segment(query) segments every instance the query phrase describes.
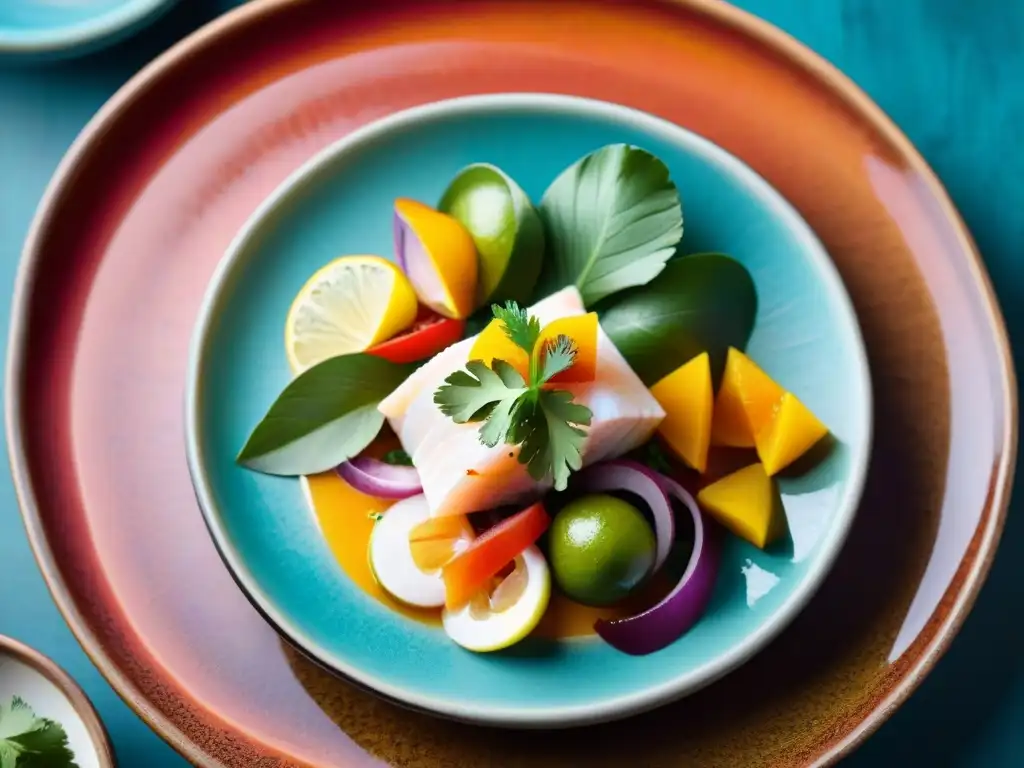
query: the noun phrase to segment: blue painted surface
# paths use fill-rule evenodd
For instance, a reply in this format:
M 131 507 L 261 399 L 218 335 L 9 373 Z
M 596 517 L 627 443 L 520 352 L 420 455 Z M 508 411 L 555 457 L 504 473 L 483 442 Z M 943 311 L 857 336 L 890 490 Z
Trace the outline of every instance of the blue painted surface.
M 765 644 L 771 628 L 792 617 L 827 570 L 845 535 L 860 495 L 870 449 L 870 390 L 866 359 L 852 306 L 824 249 L 792 208 L 751 170 L 709 142 L 657 119 L 584 101 L 534 99 L 498 104 L 491 99 L 383 129 L 349 142 L 293 184 L 263 212 L 213 289 L 208 328 L 195 374 L 197 464 L 208 483 L 208 514 L 249 589 L 290 636 L 330 666 L 417 706 L 502 722 L 573 720 L 596 711 L 622 713 L 717 676 Z M 809 473 L 780 483 L 792 541 L 764 552 L 729 535 L 710 609 L 695 627 L 665 650 L 643 657 L 629 657 L 596 640 L 554 644 L 535 641 L 506 654 L 467 654 L 439 629 L 410 621 L 362 593 L 338 567 L 312 515 L 295 515 L 305 504 L 299 481 L 248 471 L 233 459 L 271 403 L 292 378 L 281 342 L 281 325 L 295 296 L 309 276 L 340 253 L 392 254 L 392 203 L 399 196 L 435 204 L 460 169 L 476 161 L 501 167 L 536 201 L 566 166 L 601 147 L 618 141 L 641 146 L 663 160 L 679 188 L 702 190 L 685 201 L 684 253 L 726 252 L 747 266 L 757 288 L 760 306 L 747 353 L 829 425 L 839 447 Z M 749 605 L 743 572 L 752 564 L 779 580 L 762 598 Z
M 4 0 L 0 5 L 0 53 L 41 59 L 48 57 L 68 57 L 87 53 L 124 37 L 165 11 L 174 0 L 58 0 Z
M 974 3 L 969 0 L 741 0 L 740 5 L 774 22 L 837 64 L 865 89 L 908 134 L 942 178 L 972 230 L 992 274 L 1014 341 L 1024 333 L 1024 281 L 1019 258 L 1024 237 L 1024 154 L 1020 149 L 1020 127 L 1024 122 L 1024 49 L 1019 42 L 1024 23 L 1024 3 Z M 1024 624 L 1018 607 L 1024 603 L 1024 583 L 1017 564 L 1024 559 L 1024 518 L 1015 499 L 999 556 L 975 609 L 947 655 L 913 698 L 844 765 L 853 767 L 900 766 L 1015 768 L 1024 764 L 1024 653 Z M 0 63 L 0 313 L 7 314 L 20 245 L 46 181 L 77 132 L 112 92 L 157 52 L 215 14 L 236 4 L 231 0 L 188 0 L 139 36 L 79 62 L 26 68 Z M 0 478 L 0 633 L 16 636 L 58 660 L 86 688 L 109 728 L 123 766 L 179 768 L 186 763 L 135 717 L 92 667 L 53 606 L 26 543 L 7 473 Z M 1019 370 L 1024 364 L 1019 348 L 1014 353 Z

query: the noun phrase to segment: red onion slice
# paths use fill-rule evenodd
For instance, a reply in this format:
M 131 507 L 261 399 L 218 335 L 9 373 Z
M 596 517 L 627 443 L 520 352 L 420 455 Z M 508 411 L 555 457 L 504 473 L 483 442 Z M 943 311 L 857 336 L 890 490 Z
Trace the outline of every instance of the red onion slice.
M 675 481 L 660 475 L 660 482 L 665 491 L 689 510 L 694 522 L 694 544 L 688 565 L 679 582 L 667 597 L 650 609 L 634 616 L 614 621 L 598 620 L 595 624 L 596 633 L 616 649 L 631 655 L 646 655 L 662 649 L 674 642 L 698 622 L 706 609 L 712 595 L 720 562 L 720 538 L 714 525 L 706 526 L 702 514 L 692 496 Z
M 357 457 L 341 464 L 336 469 L 337 473 L 356 490 L 371 496 L 392 499 L 403 499 L 422 493 L 422 486 L 417 470 L 410 466 L 393 465 L 377 459 L 366 457 Z
M 654 523 L 656 539 L 656 556 L 652 573 L 660 569 L 670 553 L 675 537 L 674 515 L 667 493 L 661 482 L 662 476 L 646 466 L 634 461 L 621 459 L 594 464 L 580 472 L 576 479 L 579 488 L 588 492 L 611 491 L 623 491 L 638 495 L 650 509 Z

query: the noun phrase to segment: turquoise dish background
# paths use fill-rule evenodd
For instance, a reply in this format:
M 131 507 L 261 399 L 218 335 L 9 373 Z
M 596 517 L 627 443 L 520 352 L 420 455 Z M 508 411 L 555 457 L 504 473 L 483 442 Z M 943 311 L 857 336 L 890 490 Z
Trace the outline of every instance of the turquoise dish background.
M 169 7 L 175 0 L 57 0 L 1 0 L 0 5 L 0 54 L 13 53 L 44 57 L 85 53 L 105 44 L 109 44 L 130 33 Z
M 321 662 L 392 698 L 457 718 L 516 725 L 557 725 L 609 719 L 663 703 L 709 683 L 750 656 L 792 618 L 817 585 L 841 545 L 859 498 L 870 450 L 871 396 L 865 356 L 853 310 L 825 252 L 794 211 L 751 170 L 713 145 L 677 127 L 630 110 L 577 98 L 525 96 L 472 97 L 413 111 L 362 130 L 302 168 L 260 209 L 233 245 L 213 282 L 196 331 L 188 389 L 190 463 L 200 500 L 219 547 L 246 592 L 280 630 Z M 751 271 L 759 292 L 758 320 L 747 352 L 773 376 L 797 394 L 831 428 L 839 447 L 810 474 L 780 483 L 793 541 L 764 553 L 730 536 L 711 607 L 698 625 L 671 647 L 645 658 L 622 655 L 596 639 L 554 643 L 532 640 L 500 654 L 476 655 L 460 649 L 440 631 L 397 615 L 352 585 L 331 554 L 296 480 L 265 476 L 236 466 L 233 457 L 291 376 L 283 351 L 283 323 L 292 299 L 310 275 L 329 260 L 350 252 L 392 256 L 391 202 L 401 195 L 435 204 L 453 174 L 468 163 L 486 161 L 504 168 L 535 201 L 563 168 L 600 146 L 618 141 L 639 145 L 665 160 L 682 195 L 685 221 L 683 253 L 722 251 L 742 261 Z

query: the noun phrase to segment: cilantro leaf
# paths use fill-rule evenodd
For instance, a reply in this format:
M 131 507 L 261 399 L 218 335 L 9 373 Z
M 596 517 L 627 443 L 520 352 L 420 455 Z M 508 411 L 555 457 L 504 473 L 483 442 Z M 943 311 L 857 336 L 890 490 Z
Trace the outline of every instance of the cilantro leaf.
M 545 344 L 543 351 L 543 360 L 538 383 L 544 383 L 559 373 L 571 367 L 576 360 L 578 349 L 574 341 L 565 335 L 560 335 Z
M 471 360 L 466 365 L 467 371 L 459 370 L 447 377 L 444 384 L 434 393 L 434 401 L 443 413 L 457 423 L 483 420 L 489 416 L 489 410 L 505 399 L 514 399 L 527 390 L 524 380 L 512 366 L 501 360 L 493 360 L 494 371 L 480 360 Z
M 394 449 L 385 453 L 382 460 L 388 464 L 399 466 L 414 466 L 411 458 L 407 452 L 401 449 Z
M 0 707 L 0 768 L 75 768 L 79 768 L 68 745 L 67 736 L 62 726 L 54 721 L 37 717 L 32 709 L 19 697 L 14 697 L 8 705 Z
M 522 445 L 519 455 L 519 462 L 526 464 L 531 476 L 538 480 L 542 479 L 550 472 L 554 482 L 554 490 L 565 490 L 570 472 L 579 469 L 582 465 L 581 451 L 587 433 L 580 426 L 589 426 L 592 416 L 590 409 L 572 401 L 572 393 L 559 390 L 541 390 L 535 402 L 528 408 L 523 408 L 520 424 Z
M 443 413 L 457 423 L 483 421 L 477 437 L 483 445 L 492 448 L 502 443 L 520 447 L 518 460 L 538 482 L 550 474 L 557 491 L 565 489 L 570 472 L 582 467 L 581 451 L 587 433 L 581 427 L 590 426 L 592 414 L 589 408 L 574 402 L 572 392 L 541 389 L 544 383 L 574 364 L 578 351 L 575 341 L 564 334 L 545 342 L 542 349 L 536 349 L 540 338 L 540 323 L 512 300 L 504 306 L 492 305 L 493 316 L 504 324 L 509 339 L 531 355 L 529 382 L 507 361 L 494 358 L 491 369 L 481 360 L 470 360 L 464 370 L 458 370 L 447 377 L 444 384 L 435 391 L 433 399 Z
M 511 341 L 525 351 L 528 355 L 532 354 L 534 348 L 540 336 L 541 330 L 539 320 L 535 317 L 528 314 L 527 310 L 521 307 L 514 301 L 508 300 L 504 307 L 497 304 L 492 305 L 492 312 L 495 318 L 503 323 L 506 334 Z
M 511 439 L 516 427 L 518 411 L 530 397 L 529 390 L 517 395 L 510 389 L 511 395 L 495 404 L 480 430 L 479 437 L 480 442 L 488 447 L 493 447 L 501 443 L 517 444 Z

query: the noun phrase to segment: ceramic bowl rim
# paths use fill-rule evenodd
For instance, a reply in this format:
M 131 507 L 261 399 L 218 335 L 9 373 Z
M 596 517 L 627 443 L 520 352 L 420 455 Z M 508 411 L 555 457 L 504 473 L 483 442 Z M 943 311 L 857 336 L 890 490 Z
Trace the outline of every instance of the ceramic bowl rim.
M 826 577 L 847 538 L 864 489 L 871 452 L 873 417 L 872 391 L 866 350 L 854 308 L 836 267 L 812 229 L 776 189 L 734 155 L 692 131 L 642 111 L 609 102 L 575 96 L 534 93 L 501 93 L 458 97 L 409 108 L 368 123 L 322 149 L 290 174 L 251 214 L 226 249 L 207 286 L 190 343 L 185 392 L 186 455 L 197 499 L 215 546 L 245 595 L 280 634 L 328 669 L 395 702 L 457 720 L 504 727 L 533 728 L 587 725 L 636 714 L 688 695 L 729 673 L 765 647 L 806 605 Z M 426 695 L 375 677 L 317 643 L 292 622 L 262 590 L 227 533 L 207 471 L 201 437 L 204 430 L 201 402 L 209 339 L 233 277 L 246 266 L 252 244 L 281 209 L 341 163 L 386 137 L 436 122 L 525 112 L 592 119 L 644 132 L 689 153 L 738 185 L 790 233 L 828 296 L 828 304 L 852 334 L 855 375 L 852 391 L 860 393 L 860 420 L 854 427 L 865 439 L 851 446 L 849 469 L 827 533 L 793 590 L 764 621 L 727 651 L 698 666 L 641 689 L 594 702 L 558 706 L 514 707 Z
M 0 634 L 0 654 L 5 653 L 32 668 L 54 685 L 67 698 L 75 712 L 85 726 L 91 742 L 96 750 L 101 768 L 116 768 L 116 759 L 108 732 L 94 706 L 83 689 L 64 669 L 51 659 L 28 645 L 9 636 Z
M 102 42 L 151 19 L 157 14 L 170 8 L 177 0 L 122 0 L 121 4 L 99 15 L 71 25 L 47 27 L 42 29 L 25 32 L 0 25 L 0 54 L 53 54 L 61 52 L 69 53 Z
M 677 7 L 761 46 L 811 78 L 893 147 L 909 168 L 916 173 L 958 242 L 984 312 L 986 334 L 993 334 L 998 358 L 999 403 L 1006 423 L 994 472 L 988 512 L 975 530 L 978 546 L 959 561 L 964 576 L 932 636 L 898 679 L 874 701 L 870 709 L 838 739 L 823 745 L 807 763 L 815 768 L 834 764 L 872 735 L 917 688 L 947 650 L 973 606 L 989 572 L 1005 525 L 1015 470 L 1018 441 L 1018 392 L 1008 333 L 990 279 L 975 242 L 940 179 L 903 131 L 856 83 L 825 58 L 777 26 L 745 10 L 719 0 L 657 0 L 667 7 Z M 117 663 L 76 602 L 50 545 L 24 447 L 21 382 L 28 360 L 28 319 L 32 291 L 43 268 L 43 247 L 57 211 L 72 190 L 78 172 L 96 152 L 109 126 L 160 85 L 166 73 L 238 32 L 287 9 L 293 0 L 250 0 L 202 26 L 154 58 L 125 83 L 85 125 L 59 163 L 42 196 L 26 238 L 13 289 L 5 377 L 5 428 L 14 486 L 30 545 L 52 598 L 83 649 L 107 681 L 134 712 L 186 758 L 205 768 L 219 768 L 224 764 L 191 739 L 171 717 L 154 708 L 138 685 Z

